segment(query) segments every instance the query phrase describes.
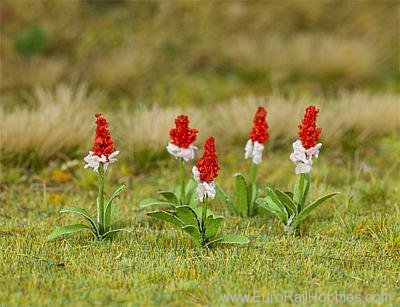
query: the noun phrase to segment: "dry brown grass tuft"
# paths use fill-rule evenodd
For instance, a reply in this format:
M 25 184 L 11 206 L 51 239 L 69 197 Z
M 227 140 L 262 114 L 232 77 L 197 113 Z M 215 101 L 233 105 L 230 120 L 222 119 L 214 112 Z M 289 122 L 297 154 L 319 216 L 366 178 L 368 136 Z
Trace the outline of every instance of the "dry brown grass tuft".
M 31 59 L 3 59 L 3 63 L 8 63 L 1 68 L 3 76 L 1 84 L 2 89 L 17 88 L 21 89 L 42 87 L 43 88 L 52 88 L 58 85 L 66 75 L 68 66 L 66 59 L 60 58 L 48 58 L 39 57 Z
M 344 135 L 350 131 L 356 132 L 360 140 L 372 135 L 380 135 L 393 132 L 400 127 L 400 107 L 399 96 L 394 94 L 370 94 L 363 92 L 342 92 L 339 96 L 334 98 L 314 97 L 307 95 L 286 98 L 278 94 L 260 98 L 250 97 L 243 99 L 234 99 L 226 104 L 217 105 L 217 116 L 222 119 L 215 124 L 219 135 L 230 138 L 247 134 L 251 127 L 251 121 L 256 108 L 260 105 L 266 106 L 268 110 L 267 116 L 270 132 L 270 142 L 285 142 L 296 137 L 297 126 L 301 120 L 304 110 L 308 105 L 313 104 L 319 106 L 321 110 L 318 121 L 323 130 L 322 138 L 329 143 L 337 143 Z
M 200 130 L 198 145 L 211 133 L 218 138 L 218 143 L 226 145 L 232 144 L 236 140 L 246 141 L 247 135 L 252 125 L 252 119 L 257 106 L 262 105 L 267 106 L 271 146 L 276 143 L 283 144 L 296 138 L 297 126 L 307 105 L 314 104 L 321 108 L 318 124 L 323 128 L 322 141 L 328 143 L 337 143 L 350 131 L 355 132 L 360 140 L 375 135 L 391 133 L 400 127 L 400 114 L 399 97 L 394 94 L 368 94 L 364 92 L 344 92 L 334 98 L 303 96 L 285 97 L 277 93 L 267 97 L 258 97 L 236 98 L 228 102 L 196 108 L 161 107 L 156 105 L 148 108 L 136 108 L 133 112 L 126 106 L 112 110 L 103 110 L 111 123 L 110 127 L 118 148 L 128 153 L 139 152 L 144 149 L 159 150 L 165 146 L 168 140 L 168 131 L 173 125 L 174 118 L 181 113 L 189 114 L 192 126 Z M 74 90 L 69 87 L 61 86 L 53 93 L 37 89 L 35 97 L 36 107 L 30 110 L 25 108 L 8 111 L 0 108 L 0 128 L 3 134 L 0 141 L 2 161 L 12 159 L 16 156 L 31 154 L 45 160 L 61 154 L 68 154 L 79 149 L 85 151 L 90 147 L 94 131 L 94 119 L 93 114 L 102 109 L 101 105 L 94 94 L 88 94 L 87 87 L 83 85 Z
M 361 38 L 344 38 L 337 35 L 330 35 L 318 33 L 308 34 L 301 34 L 289 38 L 273 33 L 269 33 L 257 40 L 252 37 L 235 37 L 230 43 L 232 47 L 223 49 L 227 56 L 235 62 L 239 62 L 244 58 L 253 65 L 268 70 L 272 83 L 278 83 L 301 76 L 305 78 L 310 77 L 315 78 L 321 82 L 338 82 L 342 85 L 351 84 L 366 80 L 379 72 L 379 47 L 372 44 L 373 39 Z
M 114 130 L 117 136 L 125 145 L 130 152 L 134 152 L 138 150 L 147 149 L 159 149 L 167 144 L 169 131 L 174 124 L 174 118 L 178 115 L 184 113 L 189 115 L 191 127 L 196 127 L 200 132 L 200 139 L 204 139 L 210 129 L 207 125 L 207 122 L 202 115 L 201 110 L 192 108 L 184 110 L 178 107 L 172 108 L 163 108 L 156 105 L 149 108 L 140 108 L 131 113 L 125 106 L 113 115 L 114 123 L 113 121 Z
M 325 137 L 329 140 L 337 141 L 350 131 L 356 131 L 359 141 L 371 136 L 394 132 L 400 128 L 400 100 L 398 95 L 394 94 L 389 94 L 371 95 L 364 92 L 356 92 L 351 94 L 347 93 L 341 93 L 337 99 L 328 99 L 327 104 L 329 112 L 322 110 L 321 115 L 321 123 L 323 124 Z
M 0 141 L 1 155 L 2 160 L 7 160 L 12 159 L 16 156 L 38 156 L 47 159 L 61 153 L 89 142 L 88 140 L 92 138 L 92 123 L 87 119 L 92 117 L 95 110 L 94 100 L 97 96 L 94 94 L 88 94 L 87 87 L 84 83 L 73 90 L 70 86 L 60 85 L 53 93 L 40 89 L 36 90 L 33 100 L 34 108 L 32 109 L 22 108 L 9 112 L 0 107 L 0 125 L 1 137 Z

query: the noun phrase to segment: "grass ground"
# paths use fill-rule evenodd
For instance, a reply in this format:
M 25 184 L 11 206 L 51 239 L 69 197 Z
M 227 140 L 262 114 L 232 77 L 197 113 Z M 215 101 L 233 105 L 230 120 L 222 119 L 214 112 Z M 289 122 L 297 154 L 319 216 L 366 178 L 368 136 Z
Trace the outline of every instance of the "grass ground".
M 128 189 L 117 203 L 117 218 L 121 223 L 133 226 L 133 234 L 122 234 L 110 241 L 98 242 L 83 234 L 54 242 L 46 242 L 46 237 L 54 226 L 68 223 L 71 217 L 58 215 L 59 209 L 68 204 L 76 204 L 93 211 L 96 191 L 95 178 L 91 171 L 81 169 L 81 164 L 62 169 L 61 165 L 55 164 L 34 174 L 19 173 L 7 169 L 3 170 L 2 201 L 0 212 L 1 238 L 0 243 L 1 303 L 7 305 L 44 304 L 100 305 L 104 304 L 159 305 L 226 304 L 221 301 L 222 294 L 261 292 L 256 295 L 289 291 L 300 293 L 311 291 L 321 294 L 334 293 L 387 294 L 392 305 L 400 304 L 400 230 L 399 183 L 398 179 L 400 146 L 397 134 L 379 139 L 357 151 L 325 149 L 316 163 L 313 174 L 312 197 L 331 191 L 341 191 L 340 195 L 314 212 L 301 229 L 301 236 L 297 238 L 286 237 L 281 226 L 273 216 L 261 216 L 249 219 L 236 218 L 220 199 L 212 203 L 213 210 L 226 216 L 224 231 L 245 234 L 251 238 L 251 244 L 241 247 L 234 246 L 203 250 L 192 248 L 189 238 L 155 220 L 149 219 L 138 207 L 138 203 L 143 197 L 156 194 L 156 187 L 164 189 L 172 186 L 175 175 L 174 158 L 158 160 L 157 165 L 145 174 L 132 175 L 136 172 L 123 162 L 113 166 L 108 178 L 108 191 L 120 181 L 128 183 Z M 289 189 L 294 182 L 293 165 L 289 162 L 287 148 L 269 153 L 259 172 L 259 183 L 263 186 L 274 185 Z M 233 148 L 221 156 L 221 174 L 218 180 L 228 191 L 232 191 L 232 173 L 246 169 L 249 165 L 241 159 L 242 148 Z

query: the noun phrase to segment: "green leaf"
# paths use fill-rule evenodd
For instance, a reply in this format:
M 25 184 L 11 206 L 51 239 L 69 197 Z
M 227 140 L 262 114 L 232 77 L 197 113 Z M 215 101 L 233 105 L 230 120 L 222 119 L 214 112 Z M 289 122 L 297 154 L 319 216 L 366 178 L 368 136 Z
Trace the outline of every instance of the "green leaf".
M 235 179 L 235 206 L 234 204 L 235 209 L 239 215 L 244 217 L 248 216 L 249 210 L 249 206 L 248 189 L 247 184 L 243 175 L 239 173 L 238 173 L 234 175 Z
M 104 228 L 107 230 L 111 229 L 112 213 L 112 203 L 115 198 L 124 190 L 126 186 L 124 185 L 122 185 L 118 187 L 110 197 L 106 204 L 105 211 L 105 223 Z
M 120 228 L 118 229 L 114 229 L 107 231 L 109 232 L 104 233 L 102 237 L 103 237 L 103 239 L 107 238 L 110 235 L 120 232 L 125 232 L 132 233 L 133 230 L 130 228 Z
M 277 216 L 284 224 L 286 224 L 288 219 L 288 214 L 285 207 L 281 202 L 277 196 L 275 194 L 272 189 L 268 188 L 267 189 L 267 196 L 264 198 L 258 198 L 256 201 L 257 204 L 262 207 L 266 209 Z
M 259 208 L 264 209 L 270 212 L 275 215 L 276 215 L 285 225 L 287 221 L 287 217 L 281 208 L 279 208 L 280 205 L 275 203 L 268 195 L 267 197 L 261 198 L 256 199 L 256 203 L 258 204 Z
M 300 174 L 295 184 L 293 192 L 293 199 L 296 204 L 299 205 L 302 199 L 304 186 L 304 174 Z
M 114 200 L 126 187 L 124 184 L 120 186 L 119 186 L 113 193 L 110 197 L 108 201 L 106 206 Z
M 193 211 L 194 211 L 196 215 L 198 220 L 201 220 L 202 216 L 203 208 L 205 207 L 201 206 L 194 206 L 196 207 L 191 207 Z M 214 216 L 212 211 L 210 210 L 212 209 L 207 208 L 207 217 L 210 216 Z
M 297 207 L 293 200 L 285 193 L 278 189 L 275 189 L 275 194 L 279 199 L 285 206 L 290 214 L 290 215 L 295 214 L 297 214 Z
M 88 230 L 87 229 L 93 232 L 92 230 L 89 226 L 82 224 L 74 224 L 72 225 L 56 227 L 54 230 L 47 238 L 48 241 L 52 240 L 63 235 L 69 234 L 77 232 L 84 230 Z
M 220 241 L 219 242 L 219 243 L 230 244 L 247 244 L 251 241 L 245 236 L 239 235 L 226 235 L 222 236 Z
M 186 201 L 189 206 L 192 207 L 196 206 L 198 203 L 197 195 L 196 193 L 192 193 L 190 197 L 186 198 Z
M 294 188 L 293 197 L 294 202 L 297 204 L 297 211 L 300 212 L 303 208 L 309 191 L 310 185 L 310 174 L 308 173 L 301 173 L 299 176 Z
M 202 237 L 200 232 L 198 228 L 192 225 L 185 225 L 187 226 L 183 226 L 182 229 L 183 230 L 191 236 L 195 245 L 200 247 L 202 244 Z
M 259 203 L 264 201 L 261 200 L 264 198 L 257 198 L 255 202 L 256 206 L 257 212 L 258 215 L 263 216 L 269 215 L 271 213 L 275 214 L 272 212 L 264 206 Z
M 222 237 L 218 237 L 220 238 L 214 239 L 211 241 L 210 241 L 207 243 L 206 244 L 207 247 L 212 247 L 212 245 L 217 243 L 221 241 L 222 239 Z
M 174 207 L 177 206 L 173 203 L 168 201 L 160 200 L 152 198 L 146 198 L 141 201 L 139 205 L 141 209 L 153 206 L 170 206 Z
M 250 201 L 252 205 L 254 203 L 256 198 L 257 198 L 258 192 L 258 188 L 256 184 L 252 184 L 251 193 Z
M 177 227 L 181 228 L 184 224 L 182 220 L 181 220 L 176 216 L 168 212 L 162 211 L 151 211 L 153 212 L 148 212 L 147 215 L 164 221 L 169 223 Z
M 191 192 L 192 192 L 196 189 L 197 185 L 197 183 L 194 179 L 190 178 L 185 187 L 186 195 L 187 196 L 189 196 Z
M 288 212 L 285 206 L 280 200 L 273 190 L 270 188 L 268 188 L 266 189 L 267 193 L 267 198 L 270 197 L 270 198 L 277 206 L 278 209 L 279 207 L 280 213 L 283 217 L 284 216 L 286 223 L 289 216 Z
M 175 194 L 179 201 L 180 198 L 181 200 L 181 190 L 180 186 L 176 186 L 175 188 L 174 186 L 173 193 Z
M 221 196 L 226 204 L 232 204 L 232 201 L 228 194 L 227 194 L 219 184 L 216 184 L 216 188 L 218 193 L 217 194 L 217 195 L 221 195 Z
M 252 216 L 255 214 L 255 201 L 257 197 L 258 193 L 258 189 L 256 184 L 254 182 L 251 186 L 251 188 L 249 191 L 249 215 Z
M 190 179 L 186 185 L 185 189 L 186 193 L 186 200 L 189 206 L 193 206 L 196 202 L 196 191 L 197 183 L 194 179 Z
M 293 200 L 293 193 L 289 191 L 288 191 L 283 192 L 287 195 Z
M 162 195 L 167 201 L 176 205 L 179 205 L 179 201 L 175 193 L 170 191 L 159 191 L 158 194 Z
M 191 207 L 187 206 L 180 206 L 176 207 L 176 213 L 179 219 L 186 225 L 192 225 L 196 227 L 199 227 L 199 222 L 195 212 Z
M 335 195 L 339 194 L 338 192 L 334 192 L 326 195 L 318 199 L 303 209 L 295 219 L 293 223 L 292 222 L 292 226 L 296 227 L 301 224 L 301 223 L 307 216 L 312 210 L 327 200 Z
M 304 174 L 304 186 L 303 195 L 301 201 L 301 206 L 303 207 L 307 198 L 309 192 L 311 179 L 310 174 L 311 173 L 308 173 Z
M 96 235 L 96 237 L 99 233 L 99 230 L 96 222 L 95 221 L 86 210 L 83 209 L 78 207 L 68 207 L 61 210 L 60 209 L 60 213 L 71 213 L 79 215 L 85 218 L 91 225 L 93 229 L 93 231 Z
M 205 235 L 207 239 L 210 239 L 214 237 L 217 233 L 219 229 L 224 218 L 220 216 L 219 217 L 209 216 L 207 217 L 205 224 Z

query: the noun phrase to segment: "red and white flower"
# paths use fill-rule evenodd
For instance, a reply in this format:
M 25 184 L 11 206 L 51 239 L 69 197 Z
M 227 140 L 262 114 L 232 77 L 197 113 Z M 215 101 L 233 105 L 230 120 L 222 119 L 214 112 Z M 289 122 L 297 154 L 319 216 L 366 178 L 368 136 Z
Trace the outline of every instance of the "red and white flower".
M 197 147 L 192 144 L 196 139 L 197 134 L 198 130 L 194 128 L 189 128 L 189 121 L 188 116 L 184 115 L 179 115 L 175 120 L 175 128 L 170 130 L 170 139 L 171 139 L 166 148 L 169 153 L 177 158 L 182 158 L 186 162 L 194 158 Z
M 266 109 L 262 107 L 259 107 L 255 115 L 253 122 L 254 124 L 249 136 L 249 140 L 247 142 L 245 146 L 245 159 L 252 158 L 252 162 L 255 164 L 260 164 L 262 161 L 262 153 L 264 148 L 264 144 L 267 140 L 269 136 L 267 131 L 268 125 L 266 121 L 266 117 L 267 113 Z
M 193 166 L 192 171 L 193 175 L 198 184 L 197 189 L 198 198 L 202 203 L 207 198 L 215 199 L 216 193 L 216 186 L 214 180 L 218 175 L 219 166 L 218 165 L 218 160 L 215 149 L 215 141 L 214 137 L 210 136 L 206 141 L 204 147 L 204 152 L 203 156 L 199 159 L 195 166 Z
M 104 171 L 106 171 L 110 163 L 113 163 L 117 161 L 116 157 L 119 153 L 119 151 L 115 151 L 115 149 L 110 133 L 108 129 L 108 123 L 106 119 L 100 113 L 96 113 L 96 134 L 93 147 L 92 149 L 84 159 L 86 163 L 85 168 L 92 167 L 96 173 L 101 164 L 102 164 Z
M 299 134 L 300 140 L 296 140 L 293 144 L 293 152 L 290 156 L 290 160 L 296 164 L 295 174 L 306 173 L 310 173 L 312 169 L 312 157 L 314 156 L 318 158 L 320 148 L 322 147 L 322 143 L 317 143 L 321 132 L 321 128 L 316 128 L 316 120 L 319 110 L 319 109 L 314 106 L 310 106 L 305 110 L 305 114 L 302 122 L 299 126 Z

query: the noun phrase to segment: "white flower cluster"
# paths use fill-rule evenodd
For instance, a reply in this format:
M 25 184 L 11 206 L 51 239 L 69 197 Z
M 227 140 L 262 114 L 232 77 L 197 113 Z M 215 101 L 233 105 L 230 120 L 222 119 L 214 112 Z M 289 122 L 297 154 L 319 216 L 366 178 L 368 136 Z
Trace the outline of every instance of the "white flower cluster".
M 87 164 L 86 163 L 85 168 L 91 167 L 96 172 L 98 172 L 98 168 L 102 162 L 103 166 L 104 172 L 106 171 L 110 163 L 113 163 L 117 161 L 116 157 L 119 153 L 119 151 L 116 151 L 109 155 L 108 160 L 103 154 L 101 157 L 94 155 L 94 151 L 89 151 L 88 155 L 84 158 L 84 160 Z
M 216 194 L 216 185 L 214 181 L 210 182 L 211 183 L 203 182 L 200 179 L 200 173 L 197 167 L 193 165 L 192 171 L 194 178 L 198 184 L 196 191 L 197 191 L 198 197 L 201 202 L 203 202 L 206 197 L 213 199 L 215 198 Z
M 196 146 L 192 145 L 191 145 L 187 148 L 182 148 L 176 145 L 169 142 L 167 147 L 166 148 L 169 153 L 177 158 L 181 158 L 186 162 L 193 159 L 195 155 L 195 150 L 199 149 Z
M 262 154 L 264 147 L 264 145 L 259 143 L 256 141 L 254 142 L 250 139 L 249 139 L 246 144 L 245 149 L 245 159 L 252 158 L 252 162 L 255 164 L 260 164 L 262 161 Z
M 310 173 L 312 168 L 312 158 L 314 155 L 317 159 L 318 157 L 320 149 L 322 145 L 323 144 L 319 143 L 315 146 L 311 148 L 307 149 L 304 148 L 300 140 L 298 140 L 293 143 L 293 152 L 290 156 L 290 160 L 296 164 L 295 174 L 306 173 Z

